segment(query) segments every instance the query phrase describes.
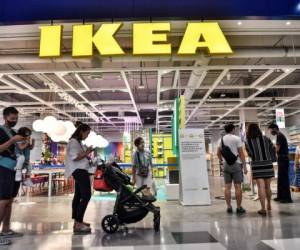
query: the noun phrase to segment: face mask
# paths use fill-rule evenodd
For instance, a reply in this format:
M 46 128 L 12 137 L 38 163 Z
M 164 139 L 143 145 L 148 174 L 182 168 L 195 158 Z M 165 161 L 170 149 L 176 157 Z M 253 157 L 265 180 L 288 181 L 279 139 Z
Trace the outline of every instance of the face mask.
M 14 127 L 17 123 L 16 121 L 7 121 L 7 123 L 10 128 Z
M 274 137 L 277 133 L 275 131 L 271 131 L 271 133 Z

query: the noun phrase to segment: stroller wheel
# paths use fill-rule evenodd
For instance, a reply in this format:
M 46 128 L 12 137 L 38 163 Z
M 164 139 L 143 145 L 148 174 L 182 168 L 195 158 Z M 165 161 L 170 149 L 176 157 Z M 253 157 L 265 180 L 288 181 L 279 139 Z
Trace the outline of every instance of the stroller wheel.
M 154 221 L 153 219 L 154 223 L 154 228 L 155 232 L 159 232 L 160 230 L 160 213 L 158 212 L 159 213 L 155 213 L 154 216 Z
M 102 227 L 105 232 L 110 234 L 114 233 L 118 230 L 119 226 L 119 221 L 117 217 L 113 215 L 108 215 L 104 217 L 102 221 Z

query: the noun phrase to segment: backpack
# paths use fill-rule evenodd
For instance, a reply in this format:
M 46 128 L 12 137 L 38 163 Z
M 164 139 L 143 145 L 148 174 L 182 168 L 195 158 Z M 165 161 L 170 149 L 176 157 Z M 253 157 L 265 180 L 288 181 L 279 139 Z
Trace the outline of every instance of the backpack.
M 231 147 L 229 147 L 224 144 L 223 138 L 222 136 L 221 143 L 221 153 L 223 157 L 228 165 L 232 165 L 237 161 L 238 157 L 232 153 L 231 149 L 229 148 Z
M 138 163 L 138 173 L 137 173 L 140 177 L 147 178 L 149 174 L 149 166 L 144 166 L 146 165 L 142 164 L 140 157 L 139 152 L 136 152 Z

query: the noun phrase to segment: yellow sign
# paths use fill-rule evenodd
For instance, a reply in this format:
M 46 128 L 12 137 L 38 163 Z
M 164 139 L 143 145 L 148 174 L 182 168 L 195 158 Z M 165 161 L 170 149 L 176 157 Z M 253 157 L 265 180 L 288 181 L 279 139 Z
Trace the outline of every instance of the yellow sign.
M 84 57 L 93 56 L 95 47 L 100 55 L 107 56 L 124 55 L 125 53 L 119 44 L 115 37 L 118 31 L 122 27 L 122 23 L 112 23 L 108 24 L 102 24 L 98 30 L 94 33 L 94 26 L 91 24 L 73 25 L 73 31 L 72 54 L 75 57 Z M 180 45 L 178 51 L 178 55 L 195 55 L 199 49 L 205 50 L 210 54 L 231 54 L 232 51 L 222 31 L 217 23 L 210 23 L 197 22 L 193 23 L 188 23 Z M 171 55 L 172 51 L 171 44 L 168 40 L 168 34 L 172 28 L 170 22 L 163 22 L 161 23 L 137 23 L 133 24 L 133 55 Z M 61 55 L 61 44 L 63 29 L 63 25 L 53 25 L 51 26 L 42 26 L 40 36 L 40 57 L 56 57 Z

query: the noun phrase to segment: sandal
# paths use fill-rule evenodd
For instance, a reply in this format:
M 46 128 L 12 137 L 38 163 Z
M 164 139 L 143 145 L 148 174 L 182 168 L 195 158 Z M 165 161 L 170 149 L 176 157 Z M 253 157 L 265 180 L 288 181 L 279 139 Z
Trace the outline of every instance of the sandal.
M 259 210 L 257 213 L 263 216 L 265 216 L 267 214 L 266 210 Z

